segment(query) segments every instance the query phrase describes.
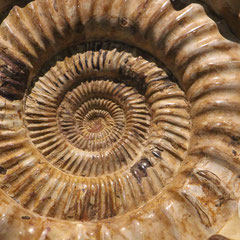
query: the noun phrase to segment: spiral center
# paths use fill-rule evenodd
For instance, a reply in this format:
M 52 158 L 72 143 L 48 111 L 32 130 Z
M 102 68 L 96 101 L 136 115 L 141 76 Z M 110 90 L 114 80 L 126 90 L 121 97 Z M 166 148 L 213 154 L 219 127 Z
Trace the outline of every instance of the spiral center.
M 85 135 L 85 136 L 91 133 L 92 133 L 96 136 L 100 133 L 104 133 L 114 125 L 114 121 L 110 114 L 107 111 L 95 109 L 90 111 L 89 111 L 84 118 L 81 125 L 81 121 L 78 120 L 78 124 L 82 126 L 78 127 L 83 131 L 83 135 Z
M 102 131 L 105 127 L 106 126 L 106 122 L 105 119 L 100 116 L 94 116 L 90 118 L 87 124 L 87 128 L 89 132 L 94 133 L 98 133 Z

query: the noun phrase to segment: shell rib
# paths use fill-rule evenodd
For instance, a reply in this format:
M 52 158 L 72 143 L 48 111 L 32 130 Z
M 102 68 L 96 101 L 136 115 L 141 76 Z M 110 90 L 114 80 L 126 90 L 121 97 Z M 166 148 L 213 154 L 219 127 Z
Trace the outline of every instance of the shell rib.
M 207 16 L 202 6 L 194 3 L 178 11 L 174 9 L 170 0 L 34 0 L 22 8 L 14 6 L 0 26 L 0 114 L 1 118 L 0 131 L 0 215 L 0 239 L 177 239 L 205 239 L 218 231 L 236 209 L 239 192 L 239 153 L 240 127 L 239 102 L 240 50 L 239 45 L 223 38 L 218 31 L 216 24 Z

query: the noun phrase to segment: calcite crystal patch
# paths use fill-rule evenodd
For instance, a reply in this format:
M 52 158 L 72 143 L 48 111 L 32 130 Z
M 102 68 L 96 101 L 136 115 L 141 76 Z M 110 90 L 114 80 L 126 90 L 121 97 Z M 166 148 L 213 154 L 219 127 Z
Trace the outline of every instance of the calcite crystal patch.
M 38 0 L 17 1 L 0 2 L 1 22 L 0 27 L 0 240 L 156 240 L 239 239 L 239 228 L 238 204 L 240 193 L 240 112 L 240 81 L 240 51 L 238 25 L 238 4 L 232 0 L 231 9 L 227 1 L 201 1 L 139 0 Z

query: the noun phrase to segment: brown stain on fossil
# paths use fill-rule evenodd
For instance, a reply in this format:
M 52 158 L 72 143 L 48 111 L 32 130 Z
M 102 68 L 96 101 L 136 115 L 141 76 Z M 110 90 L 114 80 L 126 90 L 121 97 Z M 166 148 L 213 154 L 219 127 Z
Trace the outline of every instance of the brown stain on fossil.
M 1 79 L 7 83 L 7 91 L 17 91 L 16 99 L 3 94 L 0 98 L 0 137 L 1 195 L 0 209 L 12 222 L 11 226 L 4 217 L 1 221 L 6 227 L 6 232 L 0 232 L 1 239 L 58 239 L 62 238 L 105 239 L 161 239 L 204 239 L 222 226 L 236 206 L 237 192 L 236 188 L 239 165 L 235 155 L 239 150 L 238 142 L 239 116 L 239 46 L 224 39 L 219 33 L 215 24 L 206 15 L 201 5 L 193 4 L 177 12 L 168 0 L 107 1 L 99 0 L 40 1 L 36 0 L 22 8 L 14 7 L 0 26 L 0 45 L 9 51 L 1 59 L 2 64 Z M 166 74 L 159 63 L 171 74 Z M 153 56 L 148 58 L 144 51 Z M 46 62 L 50 67 L 43 69 Z M 172 75 L 178 80 L 173 82 Z
M 29 71 L 26 65 L 14 57 L 13 56 L 9 56 L 2 50 L 0 54 L 0 72 L 1 70 L 0 77 L 0 92 L 1 96 L 6 97 L 6 98 L 11 100 L 22 99 L 27 85 L 28 75 L 29 77 Z
M 208 239 L 211 240 L 228 240 L 230 239 L 221 235 L 215 235 L 213 236 L 212 236 Z

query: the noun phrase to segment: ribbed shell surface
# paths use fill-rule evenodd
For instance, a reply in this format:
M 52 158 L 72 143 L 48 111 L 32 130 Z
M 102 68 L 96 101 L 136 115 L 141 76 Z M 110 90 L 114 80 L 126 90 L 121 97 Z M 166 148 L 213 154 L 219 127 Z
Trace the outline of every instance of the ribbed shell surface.
M 206 239 L 218 231 L 236 209 L 239 196 L 240 106 L 239 92 L 240 62 L 240 48 L 238 43 L 225 39 L 219 32 L 216 23 L 208 17 L 203 7 L 198 4 L 191 4 L 180 10 L 175 9 L 170 0 L 34 0 L 22 7 L 14 6 L 0 25 L 0 211 L 0 240 L 31 239 L 92 239 L 135 239 L 177 239 Z

